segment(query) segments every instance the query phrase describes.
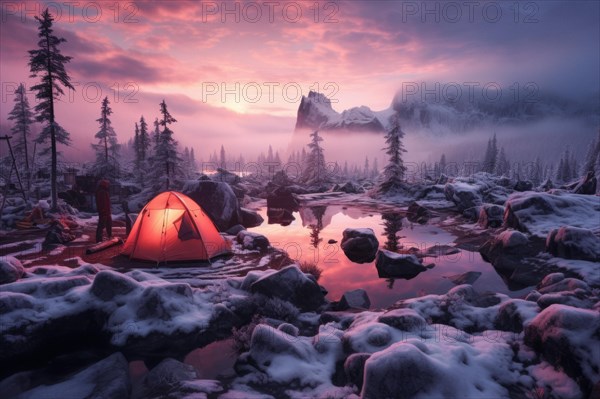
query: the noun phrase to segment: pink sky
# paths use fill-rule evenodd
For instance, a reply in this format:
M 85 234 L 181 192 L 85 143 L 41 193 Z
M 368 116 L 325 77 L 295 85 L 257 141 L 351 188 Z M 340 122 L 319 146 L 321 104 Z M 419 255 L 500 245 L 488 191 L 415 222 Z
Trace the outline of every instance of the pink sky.
M 507 3 L 485 2 L 472 10 L 463 7 L 460 16 L 443 2 L 428 2 L 431 12 L 421 9 L 421 2 L 382 1 L 210 2 L 79 2 L 76 8 L 61 2 L 3 2 L 2 6 L 1 39 L 2 106 L 0 121 L 6 127 L 6 116 L 12 107 L 12 91 L 21 80 L 30 86 L 35 82 L 29 78 L 27 50 L 35 48 L 37 24 L 32 17 L 46 6 L 56 15 L 55 32 L 69 41 L 61 46 L 63 54 L 74 57 L 67 69 L 77 89 L 70 98 L 63 99 L 57 107 L 58 121 L 73 135 L 73 157 L 82 162 L 96 131 L 101 98 L 108 94 L 114 113 L 113 124 L 122 143 L 133 135 L 133 124 L 142 114 L 151 122 L 158 113 L 158 103 L 164 98 L 178 123 L 172 127 L 180 144 L 194 147 L 199 157 L 205 157 L 222 143 L 232 153 L 264 151 L 270 143 L 284 152 L 291 137 L 301 95 L 317 89 L 330 97 L 337 111 L 364 104 L 377 111 L 388 107 L 395 93 L 407 82 L 498 82 L 502 84 L 536 82 L 542 89 L 573 92 L 598 89 L 598 4 L 594 2 L 531 2 L 538 8 L 511 10 Z M 502 16 L 494 20 L 501 3 Z

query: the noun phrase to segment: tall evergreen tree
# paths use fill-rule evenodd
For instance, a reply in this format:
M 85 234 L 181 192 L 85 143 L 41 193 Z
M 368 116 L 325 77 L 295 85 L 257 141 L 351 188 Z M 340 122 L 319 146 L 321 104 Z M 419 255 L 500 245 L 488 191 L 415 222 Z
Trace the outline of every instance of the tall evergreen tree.
M 223 145 L 221 145 L 220 152 L 219 164 L 222 169 L 226 169 L 226 155 L 225 150 Z
M 584 175 L 591 171 L 594 171 L 595 167 L 595 163 L 597 158 L 600 153 L 600 130 L 599 128 L 597 138 L 593 139 L 588 147 L 588 149 L 585 160 L 582 165 L 581 175 Z
M 32 87 L 39 102 L 34 108 L 37 113 L 36 120 L 45 125 L 37 140 L 40 144 L 50 139 L 51 165 L 51 192 L 52 210 L 56 211 L 58 198 L 57 185 L 57 143 L 68 145 L 70 143 L 69 134 L 55 121 L 55 113 L 54 100 L 60 95 L 64 94 L 61 85 L 68 89 L 75 90 L 65 69 L 65 64 L 69 62 L 72 57 L 62 55 L 58 46 L 67 40 L 54 36 L 52 27 L 54 19 L 47 8 L 42 12 L 41 17 L 35 16 L 39 24 L 38 29 L 38 49 L 29 51 L 29 65 L 32 78 L 40 77 L 42 81 Z
M 177 147 L 177 142 L 173 137 L 173 132 L 169 127 L 172 123 L 177 122 L 175 118 L 171 116 L 167 108 L 166 102 L 163 100 L 160 104 L 160 110 L 161 118 L 159 124 L 162 128 L 159 134 L 158 143 L 156 147 L 153 162 L 153 170 L 157 173 L 157 177 L 165 182 L 166 191 L 170 189 L 171 178 L 180 172 L 180 165 L 181 159 L 178 154 Z
M 447 164 L 446 157 L 445 153 L 443 153 L 440 158 L 439 167 L 440 174 L 448 174 L 447 170 L 446 172 Z
M 507 176 L 507 178 L 510 171 L 510 164 L 506 156 L 505 152 L 504 147 L 501 147 L 498 156 L 497 161 L 495 167 L 494 174 L 500 176 Z
M 406 169 L 403 163 L 402 153 L 406 151 L 403 146 L 402 140 L 404 136 L 404 133 L 401 129 L 398 118 L 394 118 L 390 129 L 385 138 L 387 146 L 385 149 L 386 153 L 389 157 L 388 163 L 385 167 L 383 173 L 383 180 L 379 183 L 378 191 L 383 194 L 390 193 L 400 190 L 403 186 L 403 182 Z
M 148 156 L 148 152 L 150 147 L 150 137 L 148 131 L 148 126 L 142 114 L 139 123 L 139 139 L 140 159 L 142 163 L 146 161 Z M 141 167 L 144 167 L 143 163 Z
M 488 142 L 486 151 L 483 163 L 482 171 L 489 173 L 494 173 L 496 166 L 498 153 L 496 134 L 494 134 L 493 138 L 488 140 Z
M 140 132 L 139 127 L 137 122 L 135 122 L 134 141 L 133 140 L 134 148 L 134 160 L 136 171 L 138 174 L 141 169 L 141 162 L 142 164 L 141 155 L 141 147 Z
M 365 160 L 363 172 L 363 177 L 366 179 L 368 179 L 370 176 L 369 161 L 367 156 L 366 155 Z
M 320 144 L 324 140 L 319 136 L 318 131 L 315 131 L 310 134 L 311 141 L 307 146 L 309 150 L 306 156 L 302 178 L 303 182 L 310 184 L 318 184 L 325 181 L 326 170 L 326 166 L 323 149 Z
M 18 160 L 22 162 L 25 170 L 25 177 L 27 184 L 27 189 L 29 190 L 31 186 L 30 182 L 31 176 L 28 150 L 28 146 L 30 129 L 30 125 L 34 122 L 33 117 L 33 113 L 30 108 L 24 84 L 22 82 L 15 92 L 14 107 L 9 114 L 8 120 L 14 121 L 14 124 L 10 131 L 16 136 L 16 144 L 14 148 L 15 156 Z
M 113 178 L 117 177 L 118 165 L 119 146 L 117 142 L 117 135 L 113 128 L 109 117 L 113 112 L 109 105 L 108 97 L 104 97 L 101 106 L 101 114 L 100 118 L 96 120 L 100 126 L 99 131 L 95 134 L 95 138 L 99 140 L 98 144 L 92 144 L 92 148 L 96 151 L 96 161 L 94 166 L 95 172 L 98 176 L 109 176 Z

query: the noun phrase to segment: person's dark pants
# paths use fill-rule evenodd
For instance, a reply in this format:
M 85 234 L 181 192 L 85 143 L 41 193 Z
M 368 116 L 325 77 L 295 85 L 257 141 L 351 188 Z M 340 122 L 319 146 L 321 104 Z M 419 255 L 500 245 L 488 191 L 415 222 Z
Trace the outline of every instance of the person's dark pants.
M 104 229 L 106 228 L 107 235 L 109 238 L 112 237 L 112 221 L 110 213 L 109 215 L 100 215 L 98 220 L 98 224 L 96 232 L 96 242 L 101 242 L 102 240 L 102 234 Z

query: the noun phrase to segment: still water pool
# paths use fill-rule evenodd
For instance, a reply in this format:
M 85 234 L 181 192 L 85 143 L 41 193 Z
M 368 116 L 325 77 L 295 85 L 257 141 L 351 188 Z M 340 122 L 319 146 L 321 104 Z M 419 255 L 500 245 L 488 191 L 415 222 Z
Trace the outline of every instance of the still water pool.
M 402 299 L 428 294 L 444 294 L 455 285 L 446 277 L 471 271 L 482 272 L 481 276 L 472 285 L 477 290 L 499 292 L 515 297 L 521 296 L 530 290 L 510 291 L 507 286 L 491 265 L 483 260 L 478 252 L 462 250 L 450 255 L 444 255 L 440 252 L 435 252 L 438 256 L 424 257 L 424 264 L 434 263 L 435 267 L 424 272 L 409 280 L 379 278 L 374 262 L 362 264 L 355 263 L 347 259 L 340 246 L 344 228 L 371 228 L 375 233 L 382 248 L 401 251 L 414 247 L 425 250 L 435 246 L 446 245 L 454 246 L 455 236 L 438 226 L 435 218 L 425 225 L 412 224 L 398 212 L 382 213 L 358 207 L 350 207 L 337 205 L 300 208 L 299 212 L 292 213 L 295 219 L 288 225 L 284 226 L 268 219 L 266 207 L 258 210 L 265 221 L 262 225 L 251 229 L 268 237 L 272 245 L 286 251 L 291 258 L 297 261 L 315 262 L 322 271 L 319 283 L 327 289 L 329 300 L 338 300 L 345 291 L 361 288 L 367 291 L 373 308 L 378 309 L 385 308 Z

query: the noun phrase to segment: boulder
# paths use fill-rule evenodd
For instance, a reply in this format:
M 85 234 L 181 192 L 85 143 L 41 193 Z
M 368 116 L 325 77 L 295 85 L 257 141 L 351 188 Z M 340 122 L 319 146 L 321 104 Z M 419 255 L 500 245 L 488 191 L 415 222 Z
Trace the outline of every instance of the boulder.
M 242 222 L 241 224 L 247 228 L 250 228 L 260 226 L 264 220 L 262 216 L 255 211 L 242 207 L 240 210 Z
M 595 195 L 597 187 L 597 180 L 594 171 L 589 171 L 581 180 L 573 190 L 574 194 L 591 195 Z
M 252 232 L 246 230 L 242 230 L 237 233 L 236 238 L 237 242 L 241 245 L 243 249 L 250 250 L 254 250 L 265 251 L 269 248 L 270 244 L 269 240 L 263 235 L 258 233 Z
M 363 383 L 363 379 L 365 363 L 369 358 L 372 355 L 368 353 L 354 353 L 347 358 L 344 363 L 344 371 L 348 380 L 356 386 L 359 390 L 362 389 Z
M 414 223 L 425 224 L 429 219 L 431 215 L 429 210 L 420 204 L 416 201 L 410 204 L 407 211 L 407 216 L 408 220 Z
M 262 277 L 252 283 L 250 288 L 251 292 L 262 294 L 268 297 L 273 297 L 289 301 L 300 309 L 307 310 L 314 310 L 323 305 L 325 301 L 323 292 L 317 283 L 306 275 L 295 265 L 291 265 L 280 270 Z
M 20 261 L 16 258 L 12 256 L 5 256 L 0 259 L 0 284 L 11 283 L 21 278 L 24 273 L 24 269 Z
M 274 208 L 285 209 L 295 211 L 299 209 L 299 202 L 296 196 L 291 191 L 291 190 L 285 187 L 277 187 L 267 195 L 267 208 Z
M 501 226 L 503 222 L 504 211 L 504 207 L 499 205 L 491 204 L 483 204 L 480 209 L 478 223 L 482 226 L 486 228 L 493 227 L 491 228 L 496 228 Z
M 220 231 L 225 231 L 229 228 L 237 224 L 241 224 L 242 218 L 237 197 L 229 185 L 225 182 L 205 180 L 200 180 L 184 187 L 183 192 L 201 206 L 215 224 Z
M 544 239 L 554 226 L 569 225 L 582 228 L 593 229 L 598 228 L 598 215 L 600 215 L 600 202 L 595 196 L 581 195 L 563 192 L 548 193 L 538 192 L 513 193 L 508 199 L 505 205 L 504 224 L 509 227 L 540 237 Z M 589 215 L 589 217 L 581 217 L 581 215 Z
M 431 359 L 417 347 L 409 343 L 399 342 L 384 350 L 375 353 L 366 360 L 364 367 L 364 383 L 361 394 L 361 398 L 368 399 L 393 398 L 402 399 L 415 397 L 418 393 L 422 394 L 437 381 L 438 373 Z
M 412 309 L 408 308 L 400 308 L 388 311 L 381 315 L 377 320 L 378 322 L 383 323 L 400 330 L 407 331 L 421 331 L 425 329 L 427 325 L 427 323 L 423 317 L 419 313 Z
M 553 230 L 548 234 L 546 241 L 546 250 L 555 256 L 567 259 L 577 259 L 595 262 L 600 260 L 600 238 L 594 235 L 591 230 L 567 226 L 563 226 Z
M 427 269 L 415 255 L 409 254 L 400 254 L 383 249 L 382 249 L 377 253 L 376 266 L 380 278 L 397 278 L 410 279 L 414 277 Z
M 350 194 L 355 194 L 364 192 L 364 189 L 361 187 L 352 182 L 349 181 L 343 184 L 336 184 L 332 187 L 330 191 L 333 192 L 342 192 Z
M 524 321 L 528 318 L 528 314 L 535 314 L 537 311 L 537 306 L 535 302 L 518 299 L 511 299 L 501 304 L 498 310 L 498 313 L 494 320 L 494 325 L 497 330 L 508 331 L 519 333 L 523 331 L 523 327 Z
M 156 398 L 169 395 L 178 390 L 182 382 L 192 380 L 198 379 L 198 374 L 193 366 L 181 362 L 171 358 L 166 358 L 148 372 L 142 379 L 136 388 L 134 398 Z
M 21 392 L 17 387 L 12 386 L 13 392 L 4 392 L 5 397 L 34 398 L 64 398 L 68 397 L 75 398 L 101 399 L 112 398 L 128 398 L 131 390 L 131 383 L 129 375 L 129 365 L 127 359 L 120 353 L 114 353 L 106 358 L 72 375 L 57 381 L 56 375 L 52 376 L 52 380 L 33 388 Z
M 343 231 L 343 237 L 341 243 L 341 247 L 348 259 L 356 263 L 368 263 L 374 261 L 379 245 L 379 243 L 372 229 L 369 228 L 355 229 L 348 228 Z
M 90 292 L 97 297 L 105 301 L 109 301 L 118 296 L 128 294 L 137 289 L 141 288 L 137 281 L 130 277 L 118 272 L 110 270 L 105 270 L 98 273 L 95 277 L 90 289 Z
M 225 231 L 226 234 L 235 236 L 236 235 L 241 231 L 246 229 L 243 225 L 239 224 L 238 224 L 231 227 Z
M 478 191 L 478 187 L 476 186 L 461 182 L 454 183 L 447 183 L 444 187 L 444 194 L 447 200 L 454 203 L 460 212 L 463 212 L 468 209 L 480 206 L 482 203 L 482 199 Z
M 526 235 L 518 231 L 512 230 L 505 230 L 495 237 L 483 244 L 480 249 L 480 253 L 485 261 L 489 262 L 498 270 L 504 272 L 513 272 L 522 262 L 525 257 L 533 256 L 537 254 L 536 250 L 531 248 L 529 244 L 529 240 Z
M 524 342 L 535 350 L 541 353 L 548 362 L 557 368 L 561 368 L 569 376 L 579 382 L 585 397 L 590 393 L 594 384 L 598 381 L 600 364 L 600 314 L 593 310 L 581 309 L 559 304 L 553 304 L 538 314 L 525 329 Z
M 343 294 L 339 302 L 338 306 L 338 310 L 357 309 L 369 309 L 371 304 L 370 300 L 366 291 L 362 289 L 355 289 L 357 290 L 348 291 Z

